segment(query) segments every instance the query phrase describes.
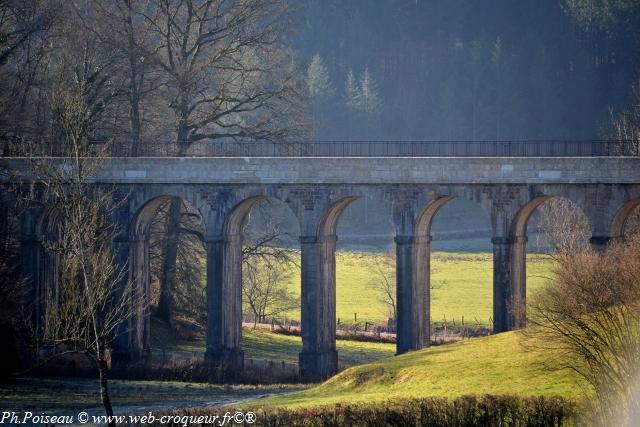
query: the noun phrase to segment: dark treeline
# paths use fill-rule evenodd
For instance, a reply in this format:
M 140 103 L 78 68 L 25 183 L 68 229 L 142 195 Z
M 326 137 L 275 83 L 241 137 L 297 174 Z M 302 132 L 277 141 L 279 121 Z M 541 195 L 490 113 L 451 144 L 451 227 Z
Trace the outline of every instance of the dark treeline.
M 4 148 L 11 142 L 26 138 L 46 145 L 61 138 L 58 123 L 70 97 L 85 104 L 92 141 L 113 141 L 130 147 L 134 155 L 140 142 L 174 143 L 182 154 L 204 141 L 308 139 L 311 118 L 316 139 L 589 139 L 612 137 L 611 120 L 632 105 L 632 85 L 640 75 L 640 0 L 472 0 L 329 0 L 173 1 L 9 0 L 0 3 L 0 135 Z
M 320 139 L 402 138 L 407 139 L 584 139 L 608 137 L 610 117 L 630 105 L 632 82 L 639 77 L 640 45 L 640 1 L 556 0 L 401 0 L 373 1 L 309 0 L 301 10 L 298 47 L 301 58 L 307 61 L 317 134 Z
M 123 0 L 103 2 L 96 0 L 7 0 L 0 3 L 0 149 L 27 142 L 45 148 L 69 139 L 63 130 L 65 121 L 82 122 L 81 136 L 91 143 L 109 142 L 130 148 L 131 154 L 138 154 L 140 143 L 174 144 L 178 155 L 185 155 L 191 147 L 204 141 L 227 140 L 257 140 L 280 141 L 305 135 L 306 115 L 304 85 L 294 61 L 294 52 L 288 40 L 293 27 L 291 8 L 285 0 L 216 1 L 180 0 L 165 1 Z

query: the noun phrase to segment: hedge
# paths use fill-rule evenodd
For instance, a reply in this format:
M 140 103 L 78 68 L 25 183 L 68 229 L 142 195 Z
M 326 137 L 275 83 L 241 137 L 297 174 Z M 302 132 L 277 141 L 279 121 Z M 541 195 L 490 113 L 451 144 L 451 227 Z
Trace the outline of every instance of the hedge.
M 548 427 L 577 426 L 577 402 L 560 397 L 525 397 L 505 395 L 487 395 L 481 396 L 467 395 L 451 400 L 443 398 L 434 398 L 412 399 L 370 404 L 341 404 L 308 409 L 291 410 L 281 409 L 261 409 L 254 411 L 257 417 L 256 422 L 244 426 L 287 427 L 336 427 L 340 426 L 359 427 L 398 426 L 462 427 L 481 426 L 519 427 L 530 426 Z M 224 413 L 227 409 L 215 411 L 210 408 L 194 408 L 174 412 L 174 414 L 191 415 L 201 415 L 205 413 Z M 239 410 L 248 411 L 246 407 Z

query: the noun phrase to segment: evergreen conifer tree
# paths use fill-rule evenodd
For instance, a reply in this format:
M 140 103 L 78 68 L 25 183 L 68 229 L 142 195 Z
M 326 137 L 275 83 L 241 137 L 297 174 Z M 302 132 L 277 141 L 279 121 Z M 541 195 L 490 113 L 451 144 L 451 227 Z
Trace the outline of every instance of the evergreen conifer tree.
M 345 103 L 347 107 L 354 110 L 358 110 L 360 105 L 360 100 L 361 96 L 359 87 L 355 77 L 353 71 L 350 69 L 347 75 L 345 86 Z
M 312 99 L 323 98 L 327 99 L 332 97 L 334 93 L 334 89 L 329 77 L 327 69 L 322 60 L 321 56 L 317 52 L 313 57 L 311 62 L 307 70 L 307 83 L 309 95 Z
M 364 71 L 360 81 L 360 90 L 359 109 L 368 114 L 375 114 L 380 111 L 382 104 L 375 80 L 371 75 L 367 66 Z

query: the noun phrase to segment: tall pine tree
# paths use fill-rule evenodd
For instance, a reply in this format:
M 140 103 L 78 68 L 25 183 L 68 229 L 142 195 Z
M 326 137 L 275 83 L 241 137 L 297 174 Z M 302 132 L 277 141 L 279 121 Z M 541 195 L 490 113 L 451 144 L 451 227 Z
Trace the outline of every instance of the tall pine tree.
M 348 72 L 345 85 L 345 92 L 344 97 L 345 105 L 350 109 L 355 110 L 359 109 L 361 95 L 360 94 L 360 89 L 357 82 L 353 72 L 351 69 Z
M 326 66 L 324 64 L 320 55 L 317 52 L 313 57 L 307 69 L 307 88 L 311 103 L 313 119 L 313 125 L 315 137 L 319 139 L 323 139 L 327 137 L 328 123 L 329 121 L 328 116 L 330 111 L 329 104 L 335 93 L 335 91 L 330 79 Z
M 313 57 L 311 62 L 307 70 L 307 84 L 309 95 L 312 99 L 324 98 L 325 99 L 331 98 L 335 93 L 334 88 L 330 80 L 326 66 L 324 64 L 320 55 L 317 52 Z
M 368 66 L 366 66 L 360 81 L 360 98 L 358 107 L 360 111 L 369 114 L 375 114 L 379 112 L 382 106 L 382 102 L 378 91 L 376 82 L 369 71 Z

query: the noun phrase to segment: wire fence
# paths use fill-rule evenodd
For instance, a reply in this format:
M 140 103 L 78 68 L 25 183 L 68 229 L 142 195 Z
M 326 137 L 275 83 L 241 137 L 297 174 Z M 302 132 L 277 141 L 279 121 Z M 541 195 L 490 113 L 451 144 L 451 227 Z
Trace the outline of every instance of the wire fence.
M 145 142 L 133 146 L 129 144 L 113 143 L 106 147 L 102 144 L 95 144 L 97 152 L 100 146 L 106 148 L 106 155 L 112 157 L 630 157 L 640 155 L 640 141 L 600 140 L 517 140 L 495 141 L 439 141 L 435 140 L 419 141 L 387 140 L 389 141 L 306 141 L 275 143 L 271 142 L 203 141 L 187 145 L 179 145 L 175 143 Z M 39 148 L 41 156 L 64 156 L 69 152 L 66 146 L 52 144 Z M 1 153 L 3 157 L 16 156 L 20 154 L 10 145 L 6 143 Z

